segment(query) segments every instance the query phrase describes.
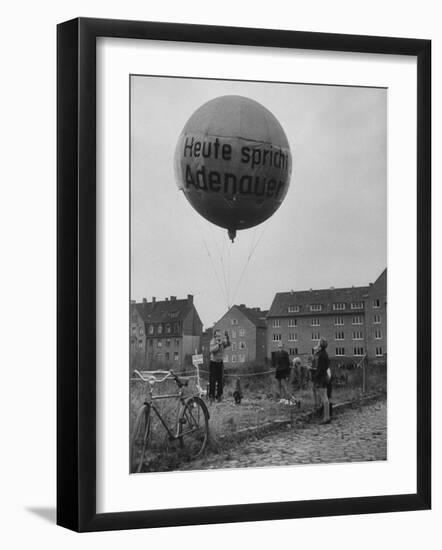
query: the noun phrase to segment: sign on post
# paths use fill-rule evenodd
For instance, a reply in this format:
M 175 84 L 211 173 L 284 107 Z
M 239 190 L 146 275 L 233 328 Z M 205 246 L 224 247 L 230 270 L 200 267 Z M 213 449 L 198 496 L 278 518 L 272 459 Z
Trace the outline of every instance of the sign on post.
M 201 354 L 195 354 L 197 355 L 192 355 L 192 364 L 196 366 L 197 365 L 203 364 L 203 355 Z

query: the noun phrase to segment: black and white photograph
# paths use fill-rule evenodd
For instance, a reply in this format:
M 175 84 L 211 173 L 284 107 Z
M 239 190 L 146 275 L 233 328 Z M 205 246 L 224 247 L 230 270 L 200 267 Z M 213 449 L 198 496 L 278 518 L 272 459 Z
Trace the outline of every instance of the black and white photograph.
M 387 460 L 387 126 L 388 92 L 387 88 L 173 77 L 132 74 L 130 78 L 130 230 L 129 365 L 130 473 L 242 468 L 257 468 Z

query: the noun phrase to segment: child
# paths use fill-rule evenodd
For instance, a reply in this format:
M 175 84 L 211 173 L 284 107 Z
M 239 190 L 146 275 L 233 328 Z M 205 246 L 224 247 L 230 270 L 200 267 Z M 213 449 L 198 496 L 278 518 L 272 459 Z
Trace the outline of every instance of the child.
M 236 379 L 235 388 L 233 395 L 235 402 L 236 405 L 239 405 L 241 402 L 243 395 L 241 387 L 240 379 L 239 375 Z

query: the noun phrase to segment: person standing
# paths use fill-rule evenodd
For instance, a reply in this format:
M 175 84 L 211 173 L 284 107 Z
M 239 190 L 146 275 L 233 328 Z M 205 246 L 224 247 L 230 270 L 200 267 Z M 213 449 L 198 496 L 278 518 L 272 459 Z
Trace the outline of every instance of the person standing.
M 278 342 L 278 349 L 275 353 L 274 360 L 276 369 L 275 373 L 275 377 L 278 383 L 278 391 L 280 398 L 280 402 L 287 402 L 290 398 L 287 388 L 287 380 L 290 376 L 290 360 L 289 355 L 283 346 L 283 342 Z
M 316 370 L 313 382 L 319 395 L 323 408 L 323 419 L 322 423 L 326 424 L 330 423 L 330 404 L 328 395 L 331 389 L 330 384 L 331 377 L 330 368 L 330 360 L 326 350 L 328 344 L 326 338 L 321 338 L 318 345 L 318 350 L 316 353 Z
M 231 346 L 227 330 L 224 334 L 224 340 L 222 337 L 221 331 L 217 329 L 214 333 L 213 337 L 210 342 L 210 353 L 209 376 L 209 398 L 212 402 L 215 398 L 219 401 L 221 401 L 223 393 L 223 386 L 224 370 L 223 361 L 224 349 Z

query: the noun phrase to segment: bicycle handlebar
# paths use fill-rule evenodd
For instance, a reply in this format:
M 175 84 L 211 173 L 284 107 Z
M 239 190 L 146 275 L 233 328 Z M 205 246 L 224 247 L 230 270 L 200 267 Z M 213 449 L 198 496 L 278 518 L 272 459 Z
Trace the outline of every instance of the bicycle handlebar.
M 189 379 L 184 380 L 184 379 L 178 377 L 172 370 L 166 371 L 161 370 L 151 371 L 142 371 L 134 370 L 133 373 L 138 378 L 133 378 L 134 381 L 140 379 L 145 382 L 154 383 L 160 383 L 168 379 L 173 378 L 177 385 L 181 388 L 188 385 Z M 163 378 L 158 378 L 155 376 L 160 374 L 164 374 Z

